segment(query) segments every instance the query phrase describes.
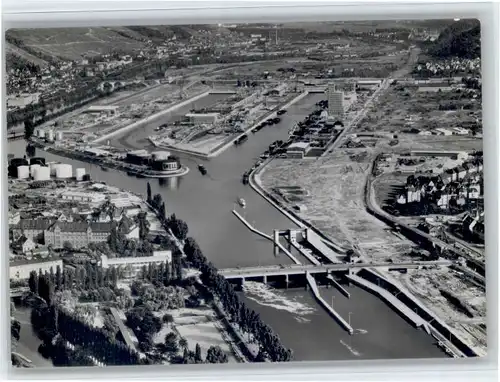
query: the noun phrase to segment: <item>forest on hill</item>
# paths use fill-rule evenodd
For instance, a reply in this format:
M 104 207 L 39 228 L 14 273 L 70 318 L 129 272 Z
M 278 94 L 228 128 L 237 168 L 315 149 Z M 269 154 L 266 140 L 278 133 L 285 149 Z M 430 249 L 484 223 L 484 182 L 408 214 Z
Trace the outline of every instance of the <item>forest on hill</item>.
M 436 57 L 445 58 L 449 57 L 472 58 L 480 57 L 481 51 L 481 29 L 480 22 L 475 19 L 465 19 L 456 22 L 444 29 L 437 40 L 429 47 L 429 54 L 430 54 Z

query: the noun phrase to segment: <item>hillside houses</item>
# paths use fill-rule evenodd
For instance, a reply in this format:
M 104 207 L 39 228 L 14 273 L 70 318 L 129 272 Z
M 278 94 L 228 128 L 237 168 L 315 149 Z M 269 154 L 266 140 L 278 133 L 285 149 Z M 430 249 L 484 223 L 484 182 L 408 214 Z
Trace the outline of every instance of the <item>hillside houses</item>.
M 455 207 L 462 207 L 472 203 L 476 203 L 482 199 L 483 190 L 482 187 L 481 172 L 483 168 L 482 161 L 467 162 L 460 166 L 450 169 L 445 170 L 441 175 L 427 176 L 409 176 L 403 193 L 397 197 L 397 204 L 401 205 L 424 202 L 434 203 L 441 209 L 447 209 L 452 206 Z

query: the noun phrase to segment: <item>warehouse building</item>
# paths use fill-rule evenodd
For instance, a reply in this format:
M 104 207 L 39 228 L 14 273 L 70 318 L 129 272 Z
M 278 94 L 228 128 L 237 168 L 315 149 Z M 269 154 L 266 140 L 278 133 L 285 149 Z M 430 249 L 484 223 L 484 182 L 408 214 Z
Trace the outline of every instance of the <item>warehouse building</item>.
M 185 115 L 186 119 L 187 117 L 191 123 L 196 124 L 201 124 L 205 123 L 209 124 L 213 124 L 217 122 L 219 118 L 219 113 L 189 113 Z
M 287 157 L 290 158 L 303 159 L 311 149 L 310 144 L 311 143 L 305 142 L 296 142 L 289 145 L 286 152 Z

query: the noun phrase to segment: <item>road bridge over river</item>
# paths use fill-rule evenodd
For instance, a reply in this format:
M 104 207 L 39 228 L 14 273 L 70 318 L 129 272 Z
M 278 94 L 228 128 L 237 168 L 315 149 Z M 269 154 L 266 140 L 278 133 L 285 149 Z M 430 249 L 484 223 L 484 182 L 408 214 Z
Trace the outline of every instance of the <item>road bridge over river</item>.
M 347 271 L 356 269 L 369 268 L 407 269 L 434 266 L 450 266 L 454 262 L 447 260 L 439 260 L 435 261 L 420 261 L 393 263 L 389 262 L 377 263 L 353 263 L 335 264 L 313 265 L 263 266 L 239 268 L 229 268 L 219 270 L 219 273 L 227 279 L 266 278 L 269 276 L 284 276 L 304 274 L 308 271 L 310 274 L 327 273 L 342 271 Z

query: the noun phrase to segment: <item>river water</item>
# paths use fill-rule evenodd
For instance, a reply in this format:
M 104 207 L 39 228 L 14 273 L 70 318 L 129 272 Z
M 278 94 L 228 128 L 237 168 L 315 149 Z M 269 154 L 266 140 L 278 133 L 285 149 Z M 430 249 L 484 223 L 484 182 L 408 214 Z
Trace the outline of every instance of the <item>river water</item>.
M 250 133 L 248 141 L 239 146 L 232 146 L 220 155 L 204 162 L 209 174 L 203 177 L 195 167 L 201 161 L 182 154 L 180 160 L 192 170 L 186 176 L 176 179 L 141 179 L 116 171 L 103 171 L 99 166 L 59 157 L 37 149 L 37 155 L 43 156 L 49 161 L 55 160 L 72 164 L 74 168 L 85 167 L 95 181 L 104 181 L 115 186 L 145 195 L 147 182 L 150 182 L 153 193 L 161 193 L 169 214 L 174 213 L 189 224 L 189 235 L 196 239 L 207 258 L 219 268 L 280 264 L 292 264 L 291 260 L 284 254 L 274 255 L 272 243 L 251 233 L 231 212 L 236 207 L 257 229 L 271 234 L 273 229 L 284 229 L 296 227 L 285 216 L 272 207 L 248 186 L 243 185 L 241 181 L 242 174 L 250 168 L 260 155 L 274 140 L 286 138 L 290 127 L 311 112 L 314 104 L 323 98 L 322 93 L 308 96 L 289 108 L 279 124 L 264 129 L 254 134 Z M 310 292 L 302 290 L 274 291 L 260 284 L 248 284 L 243 300 L 260 315 L 279 335 L 285 346 L 293 349 L 296 360 L 332 360 L 385 358 L 440 357 L 445 356 L 434 344 L 433 339 L 421 331 L 414 329 L 381 301 L 367 292 L 354 288 L 350 299 L 335 297 L 339 312 L 345 317 L 350 311 L 353 324 L 363 334 L 347 335 L 314 299 Z M 9 142 L 9 152 L 18 155 L 23 152 L 26 143 L 22 141 Z M 134 133 L 117 139 L 123 141 L 143 140 L 145 133 Z M 243 211 L 235 204 L 238 197 L 246 199 L 247 207 Z M 325 297 L 329 302 L 334 289 L 324 289 Z M 222 98 L 218 95 L 202 104 L 206 106 Z M 193 106 L 188 105 L 174 114 L 187 113 Z

